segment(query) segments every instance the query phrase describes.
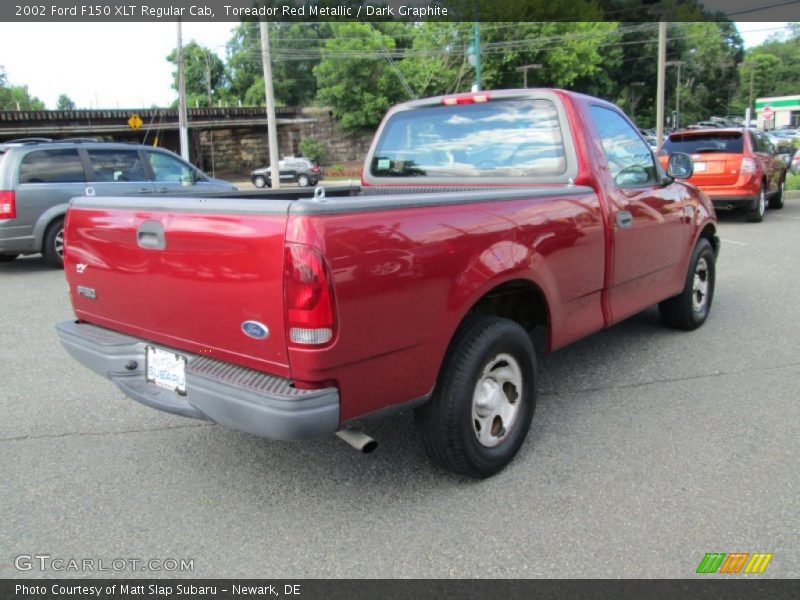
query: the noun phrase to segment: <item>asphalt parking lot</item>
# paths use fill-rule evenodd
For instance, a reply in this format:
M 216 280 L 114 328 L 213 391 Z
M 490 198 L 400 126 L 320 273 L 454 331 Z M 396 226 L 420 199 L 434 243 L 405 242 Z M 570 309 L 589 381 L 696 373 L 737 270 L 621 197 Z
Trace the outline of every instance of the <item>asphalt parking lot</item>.
M 782 211 L 768 212 L 764 224 L 747 224 L 740 215 L 721 215 L 717 289 L 710 319 L 698 332 L 684 333 L 663 329 L 654 308 L 540 360 L 539 402 L 529 438 L 510 468 L 485 482 L 462 481 L 435 469 L 428 463 L 409 413 L 382 421 L 369 431 L 381 444 L 374 454 L 362 456 L 334 437 L 302 443 L 272 442 L 213 425 L 160 413 L 125 398 L 112 384 L 78 365 L 58 345 L 53 324 L 71 316 L 63 272 L 48 269 L 38 256 L 0 265 L 0 577 L 116 574 L 17 571 L 13 559 L 20 554 L 73 558 L 193 559 L 195 577 L 691 577 L 706 552 L 769 552 L 775 555 L 762 577 L 800 577 L 800 309 L 800 268 L 800 198 L 792 198 Z M 160 576 L 165 573 L 123 570 L 121 576 Z

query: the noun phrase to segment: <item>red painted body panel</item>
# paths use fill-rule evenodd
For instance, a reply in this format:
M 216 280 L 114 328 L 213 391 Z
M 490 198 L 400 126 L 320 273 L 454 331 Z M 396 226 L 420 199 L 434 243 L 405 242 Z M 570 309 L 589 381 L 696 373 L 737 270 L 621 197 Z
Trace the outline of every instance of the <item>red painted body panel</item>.
M 465 315 L 489 290 L 517 279 L 533 283 L 544 296 L 548 313 L 550 350 L 559 348 L 677 293 L 682 287 L 692 248 L 703 228 L 715 219 L 709 199 L 690 184 L 674 183 L 622 191 L 611 182 L 603 151 L 587 113 L 589 103 L 607 103 L 570 92 L 558 92 L 570 121 L 578 168 L 574 181 L 576 193 L 509 200 L 369 210 L 327 214 L 235 215 L 107 209 L 71 209 L 68 222 L 66 272 L 78 318 L 157 342 L 294 379 L 303 387 L 335 384 L 340 390 L 340 421 L 424 397 L 432 391 L 450 340 Z M 304 243 L 321 250 L 332 272 L 337 331 L 330 345 L 314 349 L 285 343 L 282 267 L 284 242 Z M 136 228 L 146 219 L 163 222 L 170 246 L 163 252 L 146 251 L 135 244 Z M 248 318 L 265 323 L 272 333 L 266 342 L 244 337 L 239 325 Z M 618 212 L 631 211 L 635 226 L 622 230 L 615 224 Z M 98 288 L 97 301 L 74 294 L 76 284 Z M 77 263 L 90 265 L 81 275 L 76 272 Z
M 80 319 L 170 346 L 286 376 L 288 372 L 282 300 L 283 250 L 286 215 L 231 215 L 103 209 L 72 208 L 69 212 L 65 266 L 75 311 Z M 145 221 L 157 221 L 163 225 L 168 240 L 167 249 L 160 251 L 143 249 L 137 245 L 136 230 Z M 241 325 L 247 319 L 269 324 L 270 334 L 266 340 L 257 340 L 242 334 Z M 91 300 L 75 293 L 77 284 L 97 289 L 97 300 Z M 82 274 L 77 271 L 78 263 L 88 265 Z

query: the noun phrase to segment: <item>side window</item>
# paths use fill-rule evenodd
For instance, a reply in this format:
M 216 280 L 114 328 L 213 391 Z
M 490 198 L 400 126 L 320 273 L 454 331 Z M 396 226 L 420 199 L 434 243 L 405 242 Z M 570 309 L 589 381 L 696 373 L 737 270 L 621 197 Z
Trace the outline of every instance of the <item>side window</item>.
M 648 145 L 640 137 L 632 126 L 618 112 L 599 106 L 591 106 L 591 115 L 600 135 L 603 148 L 608 162 L 611 175 L 619 186 L 634 186 L 650 184 L 657 182 L 657 173 L 652 153 Z
M 52 150 L 39 150 L 28 153 L 21 162 L 19 179 L 19 183 L 64 183 L 85 182 L 86 180 L 82 163 L 76 149 L 54 149 Z
M 154 175 L 154 180 L 158 182 L 180 182 L 187 178 L 195 177 L 196 170 L 189 165 L 167 154 L 156 152 L 148 152 L 148 159 Z
M 91 180 L 95 182 L 115 182 L 146 181 L 146 177 L 142 162 L 138 151 L 123 149 L 116 150 L 108 149 L 88 149 L 87 153 L 91 167 Z
M 752 135 L 754 144 L 753 145 L 754 151 L 759 153 L 763 153 L 767 151 L 764 142 L 763 136 L 758 132 L 754 132 Z

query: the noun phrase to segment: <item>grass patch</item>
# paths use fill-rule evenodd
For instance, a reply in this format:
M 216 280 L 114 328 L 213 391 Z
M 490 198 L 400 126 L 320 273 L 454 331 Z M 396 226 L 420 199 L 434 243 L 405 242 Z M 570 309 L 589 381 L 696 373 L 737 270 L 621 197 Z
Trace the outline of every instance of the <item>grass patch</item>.
M 800 174 L 788 174 L 786 181 L 786 191 L 796 191 L 800 190 Z

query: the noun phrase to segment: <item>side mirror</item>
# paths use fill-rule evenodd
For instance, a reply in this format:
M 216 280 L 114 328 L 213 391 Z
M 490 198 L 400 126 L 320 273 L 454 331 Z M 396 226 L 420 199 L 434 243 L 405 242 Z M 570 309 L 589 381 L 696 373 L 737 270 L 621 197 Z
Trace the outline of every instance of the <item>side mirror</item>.
M 691 158 L 688 154 L 680 152 L 675 152 L 669 156 L 667 168 L 667 175 L 676 179 L 687 179 L 691 177 L 694 171 L 693 162 Z

